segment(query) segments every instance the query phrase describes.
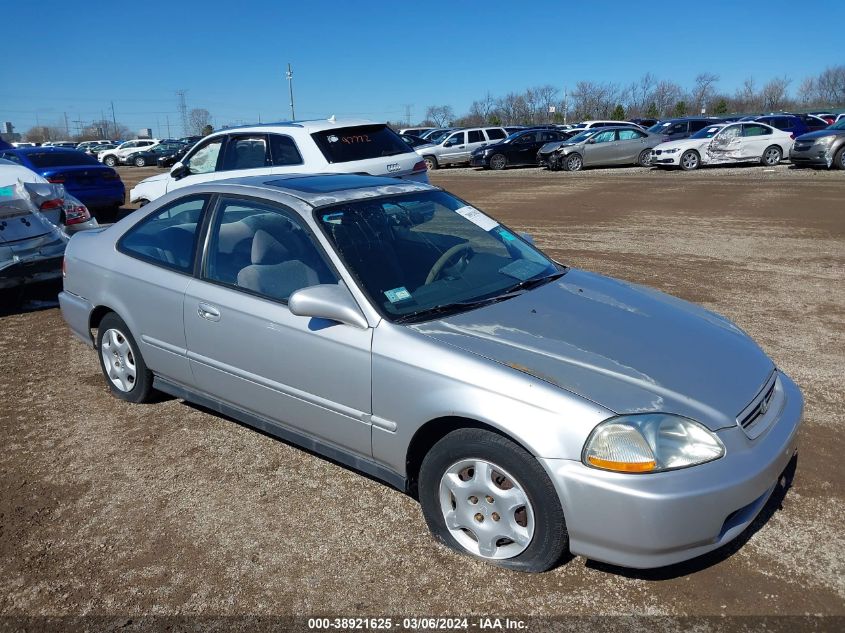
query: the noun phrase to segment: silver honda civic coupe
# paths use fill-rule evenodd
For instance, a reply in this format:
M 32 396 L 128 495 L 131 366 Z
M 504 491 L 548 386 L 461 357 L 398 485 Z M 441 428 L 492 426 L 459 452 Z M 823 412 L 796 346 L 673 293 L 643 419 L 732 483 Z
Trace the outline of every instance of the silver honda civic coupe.
M 776 488 L 790 480 L 803 406 L 800 390 L 742 330 L 721 316 L 658 291 L 561 265 L 537 250 L 530 241 L 464 201 L 433 186 L 352 174 L 254 177 L 211 182 L 174 191 L 106 229 L 74 235 L 66 249 L 62 314 L 75 335 L 97 351 L 108 388 L 118 399 L 143 403 L 156 390 L 208 407 L 387 482 L 417 497 L 435 538 L 460 552 L 512 569 L 538 572 L 553 567 L 566 552 L 637 569 L 662 566 L 699 556 L 734 539 L 753 521 Z

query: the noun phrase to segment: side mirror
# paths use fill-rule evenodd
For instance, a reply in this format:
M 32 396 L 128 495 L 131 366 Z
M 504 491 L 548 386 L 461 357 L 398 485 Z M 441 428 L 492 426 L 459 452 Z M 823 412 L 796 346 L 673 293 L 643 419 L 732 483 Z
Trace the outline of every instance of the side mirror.
M 288 307 L 291 313 L 295 315 L 336 321 L 362 329 L 367 329 L 369 324 L 346 286 L 340 283 L 338 284 L 324 284 L 303 288 L 292 293 L 288 301 Z
M 597 141 L 593 138 L 591 138 L 587 140 L 587 144 L 595 144 L 596 142 Z
M 170 175 L 175 179 L 179 179 L 183 177 L 188 174 L 188 167 L 180 161 L 174 164 L 170 171 Z

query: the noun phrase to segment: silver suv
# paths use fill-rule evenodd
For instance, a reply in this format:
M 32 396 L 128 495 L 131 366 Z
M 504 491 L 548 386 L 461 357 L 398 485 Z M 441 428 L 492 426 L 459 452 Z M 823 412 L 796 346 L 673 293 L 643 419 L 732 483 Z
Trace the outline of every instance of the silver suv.
M 472 152 L 483 145 L 500 141 L 509 136 L 503 127 L 482 127 L 456 130 L 441 140 L 438 144 L 417 148 L 417 153 L 424 159 L 429 170 L 433 170 L 441 166 L 453 164 L 469 164 Z

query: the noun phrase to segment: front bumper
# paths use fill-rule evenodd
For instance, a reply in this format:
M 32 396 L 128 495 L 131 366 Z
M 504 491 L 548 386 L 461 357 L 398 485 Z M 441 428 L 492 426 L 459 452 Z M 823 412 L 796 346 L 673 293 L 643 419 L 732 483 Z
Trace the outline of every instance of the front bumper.
M 804 400 L 796 385 L 781 372 L 776 388 L 782 391 L 783 403 L 773 422 L 760 437 L 750 440 L 739 426 L 717 432 L 726 447 L 726 456 L 706 464 L 664 473 L 633 475 L 598 470 L 572 460 L 541 459 L 556 488 L 564 509 L 572 553 L 603 562 L 634 568 L 653 568 L 681 562 L 714 550 L 736 538 L 754 519 L 765 505 L 795 453 Z
M 661 150 L 659 151 L 652 150 L 651 155 L 651 165 L 667 165 L 680 166 L 680 158 L 683 152 L 676 152 L 669 155 Z
M 470 167 L 487 167 L 489 164 L 487 157 L 482 154 L 478 155 L 472 155 L 470 159 Z
M 803 150 L 796 149 L 794 144 L 789 154 L 790 162 L 796 165 L 806 165 L 831 167 L 835 153 L 832 146 L 822 146 L 814 144 Z

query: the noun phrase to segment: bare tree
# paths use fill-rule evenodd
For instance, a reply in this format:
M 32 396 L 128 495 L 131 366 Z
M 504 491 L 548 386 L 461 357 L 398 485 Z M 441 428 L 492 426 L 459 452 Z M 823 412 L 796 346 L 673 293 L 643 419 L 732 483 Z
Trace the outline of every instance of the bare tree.
M 516 93 L 512 92 L 497 100 L 497 110 L 503 125 L 511 125 L 526 122 L 529 116 L 528 109 L 524 96 Z
M 202 135 L 203 129 L 207 126 L 211 124 L 211 116 L 208 110 L 201 108 L 191 109 L 188 115 L 189 130 L 191 135 Z
M 452 107 L 447 105 L 440 105 L 438 106 L 428 106 L 426 110 L 425 118 L 434 122 L 437 127 L 444 127 L 450 123 L 455 117 Z
M 683 91 L 677 83 L 665 80 L 659 82 L 655 87 L 653 93 L 652 101 L 659 116 L 667 116 L 671 114 L 675 105 L 681 98 Z
M 798 89 L 798 98 L 804 106 L 810 105 L 810 103 L 814 101 L 816 94 L 816 87 L 815 78 L 811 77 L 807 77 L 802 82 Z
M 693 89 L 690 94 L 690 103 L 692 107 L 698 109 L 706 107 L 715 90 L 715 84 L 720 79 L 718 75 L 711 73 L 701 73 L 696 76 Z
M 736 90 L 735 95 L 736 108 L 741 111 L 751 111 L 759 109 L 760 96 L 757 93 L 753 77 L 747 77 L 744 81 L 741 87 Z
M 602 84 L 586 81 L 581 81 L 576 84 L 575 89 L 572 93 L 572 108 L 575 118 L 587 119 L 594 118 L 608 119 L 619 100 L 620 91 L 617 85 L 608 83 Z
M 657 86 L 657 78 L 649 72 L 640 78 L 639 82 L 633 82 L 628 89 L 628 114 L 635 116 L 642 116 L 647 110 L 654 99 L 654 93 Z
M 791 80 L 784 76 L 780 78 L 775 78 L 769 81 L 762 89 L 760 94 L 762 105 L 764 110 L 773 111 L 784 108 L 788 99 L 787 90 Z
M 822 72 L 816 79 L 816 95 L 818 100 L 826 105 L 835 106 L 839 106 L 845 104 L 845 65 L 829 68 Z
M 537 119 L 534 123 L 539 123 L 548 120 L 550 107 L 556 106 L 559 90 L 550 84 L 545 84 L 532 89 L 537 106 Z

